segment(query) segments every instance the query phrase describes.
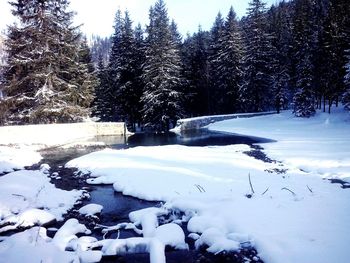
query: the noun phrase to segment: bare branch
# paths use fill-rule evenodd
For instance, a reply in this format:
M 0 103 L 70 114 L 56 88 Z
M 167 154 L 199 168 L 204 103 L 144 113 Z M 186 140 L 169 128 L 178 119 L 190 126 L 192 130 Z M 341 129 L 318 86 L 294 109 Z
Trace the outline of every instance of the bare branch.
M 253 194 L 255 193 L 255 192 L 252 185 L 250 173 L 248 175 L 250 187 Z
M 313 190 L 307 185 L 308 190 L 312 193 L 313 193 Z
M 293 194 L 293 196 L 296 196 L 295 192 L 294 192 L 291 190 L 285 187 L 280 190 L 286 190 Z
M 267 191 L 268 193 L 269 188 L 269 186 L 261 195 L 263 196 Z

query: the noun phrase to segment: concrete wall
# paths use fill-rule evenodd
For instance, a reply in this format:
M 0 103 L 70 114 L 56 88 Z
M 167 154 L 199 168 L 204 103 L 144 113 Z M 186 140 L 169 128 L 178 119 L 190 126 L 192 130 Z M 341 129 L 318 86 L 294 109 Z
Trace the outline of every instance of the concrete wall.
M 89 122 L 85 123 L 59 124 L 35 125 L 11 126 L 6 126 L 0 127 L 0 145 L 19 144 L 37 145 L 56 146 L 72 143 L 76 141 L 97 136 L 117 135 L 122 136 L 128 133 L 124 123 L 102 123 Z
M 176 130 L 184 131 L 189 130 L 199 129 L 208 125 L 215 122 L 220 121 L 239 118 L 247 118 L 266 115 L 274 114 L 277 112 L 272 112 L 248 113 L 235 114 L 223 115 L 219 115 L 207 116 L 184 119 L 182 119 L 178 120 L 177 123 Z

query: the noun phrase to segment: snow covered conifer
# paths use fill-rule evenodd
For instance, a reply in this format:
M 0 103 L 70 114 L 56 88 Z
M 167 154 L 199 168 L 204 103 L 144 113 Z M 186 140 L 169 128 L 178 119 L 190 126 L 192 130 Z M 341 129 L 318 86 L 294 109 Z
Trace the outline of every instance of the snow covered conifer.
M 93 109 L 92 115 L 98 118 L 100 122 L 101 121 L 105 122 L 107 121 L 111 121 L 110 115 L 111 117 L 113 114 L 111 111 L 110 105 L 109 101 L 111 97 L 111 95 L 109 92 L 109 86 L 108 79 L 107 70 L 104 64 L 104 61 L 103 54 L 100 54 L 97 70 L 97 76 L 99 80 L 99 84 L 95 89 L 95 94 L 93 104 Z
M 277 112 L 279 113 L 281 109 L 285 109 L 287 107 L 290 95 L 291 71 L 291 61 L 292 23 L 290 3 L 283 1 L 277 6 L 272 6 L 268 13 L 269 27 L 269 32 L 273 35 L 272 44 L 274 48 L 274 55 L 273 53 L 274 60 L 272 64 L 273 70 L 272 74 L 273 78 L 273 84 L 271 89 L 271 93 L 274 102 L 273 105 Z
M 186 79 L 185 98 L 185 107 L 186 113 L 190 116 L 199 116 L 208 115 L 210 111 L 209 107 L 210 103 L 209 88 L 210 90 L 209 81 L 209 54 L 208 50 L 210 37 L 210 33 L 206 31 L 203 31 L 200 26 L 198 30 L 193 36 L 189 36 L 185 39 L 182 50 L 183 54 L 184 74 Z
M 315 32 L 312 17 L 313 11 L 312 0 L 296 0 L 295 5 L 294 24 L 293 29 L 295 54 L 294 59 L 296 64 L 295 67 L 295 81 L 296 91 L 293 98 L 294 108 L 294 114 L 299 117 L 309 117 L 315 114 L 315 106 L 314 67 L 313 58 L 315 43 Z
M 243 74 L 242 68 L 243 48 L 243 42 L 236 15 L 232 7 L 231 7 L 222 30 L 222 34 L 219 36 L 218 43 L 218 51 L 214 58 L 215 63 L 217 66 L 217 70 L 221 74 L 216 74 L 217 76 L 215 88 L 215 92 L 217 99 L 216 106 L 217 110 L 216 112 L 220 114 L 225 114 L 237 112 L 239 108 L 238 102 L 239 96 L 239 91 Z
M 348 61 L 345 67 L 346 71 L 346 73 L 344 81 L 346 89 L 346 90 L 343 95 L 343 99 L 342 100 L 345 108 L 350 111 L 350 54 L 347 57 Z M 349 53 L 350 53 L 350 51 L 348 51 Z
M 118 119 L 117 113 L 116 96 L 117 85 L 120 75 L 121 61 L 120 57 L 121 51 L 120 43 L 121 39 L 122 25 L 123 21 L 121 9 L 118 9 L 115 16 L 114 25 L 114 33 L 112 37 L 111 44 L 111 49 L 107 68 L 108 82 L 108 87 L 106 87 L 106 92 L 110 95 L 107 99 L 105 106 L 107 107 L 106 110 L 109 114 L 108 118 L 110 121 Z
M 78 28 L 72 25 L 73 12 L 66 11 L 70 2 L 66 0 L 53 0 L 47 1 L 31 0 L 17 0 L 10 3 L 13 8 L 12 13 L 19 18 L 19 24 L 14 24 L 8 28 L 6 47 L 8 51 L 8 64 L 5 71 L 5 85 L 4 89 L 6 94 L 5 104 L 8 109 L 6 120 L 11 123 L 45 123 L 81 121 L 90 115 L 90 105 L 93 98 L 92 94 L 95 83 L 93 77 L 80 57 L 81 36 Z
M 268 33 L 265 3 L 260 0 L 252 0 L 249 4 L 247 19 L 246 19 L 244 27 L 244 32 L 246 48 L 244 59 L 244 82 L 240 91 L 240 100 L 242 111 L 252 111 L 256 112 L 268 109 L 271 104 L 270 98 L 272 82 L 272 72 L 273 55 L 272 36 Z
M 170 26 L 166 7 L 163 0 L 158 0 L 154 6 L 150 10 L 150 23 L 147 29 L 148 35 L 146 41 L 145 53 L 146 57 L 143 69 L 143 80 L 145 84 L 143 94 L 141 99 L 143 104 L 143 121 L 146 127 L 150 128 L 157 131 L 167 131 L 176 121 L 182 115 L 182 102 L 181 87 L 183 83 L 182 73 L 182 65 L 179 50 L 173 38 Z
M 173 40 L 173 41 L 178 47 L 179 48 L 181 47 L 182 43 L 182 37 L 178 30 L 177 24 L 176 24 L 175 20 L 172 20 L 170 26 L 171 33 Z
M 209 114 L 220 114 L 220 100 L 221 100 L 219 88 L 221 80 L 221 71 L 219 70 L 220 62 L 218 58 L 220 50 L 220 40 L 222 37 L 224 29 L 224 20 L 221 13 L 219 12 L 216 17 L 213 25 L 210 31 L 209 55 L 209 75 L 210 87 L 208 91 L 209 103 Z
M 140 52 L 137 48 L 137 46 L 135 33 L 132 27 L 132 22 L 127 11 L 125 12 L 125 16 L 122 22 L 120 39 L 118 44 L 119 48 L 119 64 L 116 70 L 117 75 L 114 84 L 117 112 L 120 119 L 128 123 L 133 129 L 135 123 L 140 121 L 139 118 L 139 113 L 141 109 L 140 102 L 142 91 L 139 79 L 141 74 L 140 69 L 142 61 L 140 61 Z

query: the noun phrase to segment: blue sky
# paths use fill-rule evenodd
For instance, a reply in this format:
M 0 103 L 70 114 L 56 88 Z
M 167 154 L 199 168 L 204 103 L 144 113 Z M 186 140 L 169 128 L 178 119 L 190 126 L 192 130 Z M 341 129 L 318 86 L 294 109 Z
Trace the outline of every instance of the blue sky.
M 107 36 L 113 33 L 113 22 L 115 13 L 119 6 L 123 10 L 128 9 L 132 19 L 135 24 L 139 22 L 143 25 L 148 24 L 148 13 L 149 7 L 155 3 L 155 0 L 71 0 L 71 9 L 77 12 L 76 23 L 84 23 L 82 30 L 88 35 L 94 34 L 96 35 Z M 168 8 L 169 16 L 174 19 L 178 25 L 180 32 L 184 35 L 188 32 L 192 33 L 197 30 L 199 23 L 205 31 L 210 28 L 215 18 L 216 14 L 220 11 L 225 17 L 232 5 L 239 17 L 245 15 L 249 0 L 165 0 Z M 0 0 L 0 30 L 6 29 L 6 24 L 12 23 L 13 20 L 7 0 Z M 280 0 L 265 0 L 269 6 L 274 3 L 276 3 Z

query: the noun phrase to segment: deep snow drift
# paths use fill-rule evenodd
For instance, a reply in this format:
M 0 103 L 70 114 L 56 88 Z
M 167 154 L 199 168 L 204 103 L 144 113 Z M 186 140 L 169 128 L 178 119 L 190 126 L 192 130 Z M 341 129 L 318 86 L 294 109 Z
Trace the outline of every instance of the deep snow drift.
M 228 121 L 210 126 L 214 129 L 237 131 L 236 126 L 241 127 L 241 132 L 257 136 L 263 136 L 282 141 L 263 145 L 274 158 L 285 161 L 285 163 L 265 163 L 248 156 L 244 152 L 251 150 L 247 145 L 236 145 L 221 147 L 194 147 L 176 146 L 140 147 L 124 150 L 105 150 L 87 155 L 69 162 L 68 166 L 77 167 L 83 171 L 91 171 L 93 178 L 88 181 L 92 184 L 113 184 L 114 189 L 125 194 L 149 200 L 164 200 L 166 209 L 183 211 L 186 215 L 184 220 L 189 219 L 188 228 L 198 247 L 206 244 L 210 252 L 217 253 L 224 250 L 235 251 L 248 244 L 256 247 L 265 262 L 274 263 L 326 263 L 333 262 L 348 263 L 348 245 L 350 241 L 350 191 L 342 188 L 337 184 L 332 184 L 327 180 L 322 180 L 320 176 L 348 178 L 347 170 L 350 146 L 348 115 L 340 113 L 328 116 L 321 114 L 313 119 L 304 120 L 292 118 L 290 112 L 280 115 Z M 300 160 L 305 159 L 309 168 L 306 172 L 299 169 Z M 275 172 L 282 169 L 287 169 L 286 175 Z M 246 128 L 243 122 L 248 123 Z

